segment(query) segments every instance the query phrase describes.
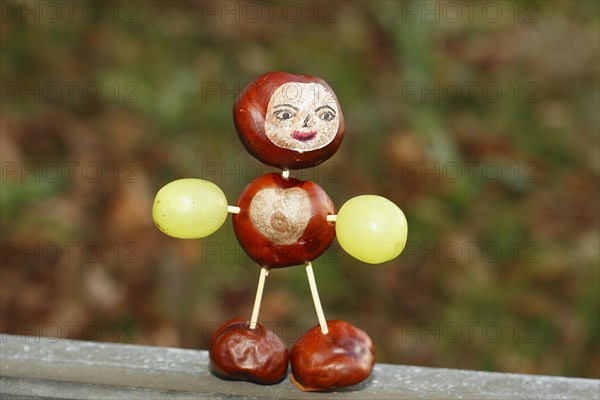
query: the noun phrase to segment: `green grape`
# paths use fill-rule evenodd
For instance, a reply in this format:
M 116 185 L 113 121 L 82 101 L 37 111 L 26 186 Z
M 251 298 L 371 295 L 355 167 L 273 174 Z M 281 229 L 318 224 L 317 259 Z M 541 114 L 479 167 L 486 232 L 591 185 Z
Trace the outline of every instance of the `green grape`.
M 152 211 L 152 215 L 156 225 L 161 231 L 170 236 L 183 239 L 203 238 L 213 233 L 222 226 L 227 216 L 228 208 L 226 197 L 218 186 L 210 182 L 199 179 L 180 179 L 169 183 L 159 190 L 155 198 Z
M 336 234 L 341 247 L 352 256 L 366 263 L 376 264 L 391 260 L 399 255 L 405 247 L 407 236 L 407 221 L 401 209 L 384 197 L 373 195 L 361 195 L 348 200 L 339 211 L 336 222 Z

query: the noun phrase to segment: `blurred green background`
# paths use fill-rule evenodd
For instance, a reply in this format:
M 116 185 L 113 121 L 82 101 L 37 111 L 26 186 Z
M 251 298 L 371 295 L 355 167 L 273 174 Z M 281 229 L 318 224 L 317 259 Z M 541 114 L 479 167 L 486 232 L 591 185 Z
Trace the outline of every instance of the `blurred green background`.
M 378 362 L 429 366 L 600 378 L 599 217 L 599 3 L 594 1 L 544 2 L 261 2 L 119 2 L 2 2 L 1 31 L 1 241 L 1 331 L 8 333 L 206 349 L 208 336 L 224 319 L 250 315 L 259 269 L 240 251 L 229 220 L 213 237 L 189 241 L 171 239 L 155 229 L 149 215 L 154 194 L 163 184 L 180 177 L 207 178 L 222 187 L 232 205 L 247 182 L 271 170 L 245 152 L 233 128 L 231 108 L 236 95 L 256 76 L 270 70 L 316 75 L 333 85 L 346 118 L 346 137 L 338 153 L 319 167 L 291 174 L 320 183 L 339 207 L 352 196 L 369 193 L 387 196 L 403 209 L 409 221 L 409 242 L 403 256 L 376 267 L 354 260 L 335 245 L 313 264 L 327 318 L 342 318 L 367 331 L 376 343 Z M 273 271 L 268 280 L 260 318 L 290 345 L 317 321 L 302 267 Z

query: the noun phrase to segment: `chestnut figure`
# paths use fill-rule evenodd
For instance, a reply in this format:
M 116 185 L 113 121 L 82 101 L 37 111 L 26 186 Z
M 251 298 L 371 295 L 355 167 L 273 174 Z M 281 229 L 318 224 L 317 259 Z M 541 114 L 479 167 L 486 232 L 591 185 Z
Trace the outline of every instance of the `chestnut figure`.
M 304 264 L 317 258 L 329 247 L 335 237 L 335 225 L 327 220 L 327 215 L 335 215 L 335 208 L 331 200 L 320 186 L 315 183 L 291 178 L 284 179 L 280 174 L 271 173 L 263 175 L 253 181 L 244 189 L 237 204 L 241 211 L 234 215 L 232 220 L 236 237 L 247 254 L 260 265 L 275 268 Z
M 233 380 L 244 380 L 262 384 L 273 384 L 285 379 L 288 367 L 288 351 L 282 341 L 265 327 L 259 324 L 253 329 L 249 329 L 249 322 L 242 318 L 236 318 L 223 323 L 211 337 L 209 345 L 209 354 L 211 362 L 211 371 L 220 377 Z
M 313 167 L 328 159 L 338 150 L 343 138 L 345 127 L 344 117 L 335 94 L 326 82 L 319 78 L 307 75 L 296 75 L 283 72 L 269 72 L 258 77 L 245 88 L 235 101 L 233 108 L 234 124 L 239 137 L 247 151 L 263 163 L 286 170 Z
M 407 224 L 403 212 L 389 201 L 379 196 L 358 196 L 343 204 L 337 216 L 334 203 L 317 183 L 291 178 L 288 170 L 313 167 L 330 158 L 341 145 L 345 128 L 344 116 L 333 90 L 318 77 L 277 72 L 269 72 L 258 77 L 246 87 L 236 100 L 233 109 L 234 122 L 239 138 L 249 153 L 266 164 L 283 169 L 282 174 L 272 173 L 263 175 L 250 182 L 240 196 L 236 206 L 228 206 L 223 192 L 201 180 L 179 180 L 158 193 L 153 210 L 156 225 L 165 233 L 175 237 L 188 238 L 204 237 L 220 227 L 227 212 L 233 214 L 233 229 L 242 247 L 260 267 L 258 287 L 250 320 L 238 318 L 226 322 L 211 336 L 209 352 L 213 374 L 226 379 L 245 380 L 262 384 L 273 384 L 286 377 L 289 361 L 292 367 L 292 380 L 298 388 L 308 391 L 320 391 L 357 384 L 368 378 L 375 363 L 373 342 L 365 332 L 341 320 L 326 321 L 319 297 L 312 262 L 328 248 L 336 234 L 342 248 L 355 257 L 369 263 L 381 263 L 395 258 L 406 244 Z M 280 339 L 257 322 L 266 278 L 271 270 L 295 265 L 304 265 L 319 324 L 303 335 L 296 343 L 289 354 Z

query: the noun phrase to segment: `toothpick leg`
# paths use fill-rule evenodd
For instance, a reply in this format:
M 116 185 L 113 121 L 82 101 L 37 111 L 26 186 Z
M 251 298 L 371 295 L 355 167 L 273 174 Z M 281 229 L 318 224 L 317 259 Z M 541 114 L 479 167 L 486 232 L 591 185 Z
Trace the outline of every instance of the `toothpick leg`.
M 250 322 L 250 329 L 255 329 L 256 327 L 259 313 L 266 277 L 269 273 L 269 269 L 261 266 L 261 271 L 257 290 L 254 305 Z
M 311 292 L 316 311 L 320 326 L 323 334 L 328 334 L 328 329 L 326 321 L 320 300 L 313 271 L 311 262 L 307 262 L 305 266 Z

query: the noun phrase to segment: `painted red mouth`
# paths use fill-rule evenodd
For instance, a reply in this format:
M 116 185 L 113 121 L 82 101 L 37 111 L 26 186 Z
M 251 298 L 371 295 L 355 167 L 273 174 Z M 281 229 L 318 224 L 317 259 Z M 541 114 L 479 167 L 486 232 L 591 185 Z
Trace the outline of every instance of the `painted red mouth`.
M 304 142 L 309 141 L 315 138 L 318 132 L 314 131 L 304 132 L 298 131 L 294 131 L 291 136 L 296 140 Z

